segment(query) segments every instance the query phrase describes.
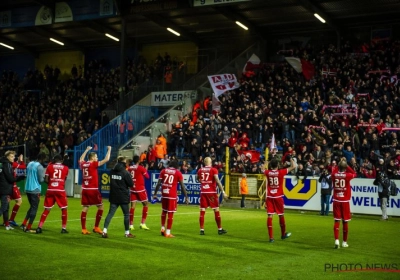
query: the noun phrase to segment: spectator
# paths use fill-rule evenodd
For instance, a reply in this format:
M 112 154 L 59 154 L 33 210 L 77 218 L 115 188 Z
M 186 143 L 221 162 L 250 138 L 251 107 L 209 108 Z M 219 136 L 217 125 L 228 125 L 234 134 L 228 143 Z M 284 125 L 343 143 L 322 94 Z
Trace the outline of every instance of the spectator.
M 245 205 L 245 198 L 248 193 L 248 190 L 247 177 L 246 173 L 242 173 L 242 177 L 240 182 L 240 186 L 241 202 L 241 208 L 246 208 Z
M 148 147 L 147 154 L 147 161 L 150 165 L 150 162 L 156 162 L 157 159 L 155 147 L 154 149 L 153 145 L 149 145 Z
M 328 216 L 329 212 L 330 204 L 330 198 L 332 190 L 332 184 L 331 175 L 329 171 L 328 170 L 324 170 L 321 174 L 319 180 L 321 184 L 321 208 L 320 215 L 323 215 Z
M 132 118 L 130 118 L 127 124 L 128 139 L 131 139 L 133 136 L 134 126 Z
M 165 157 L 167 153 L 166 152 L 165 147 L 161 142 L 160 140 L 156 140 L 156 144 L 155 144 L 154 148 L 157 164 Z
M 373 184 L 378 186 L 378 193 L 380 205 L 382 213 L 381 221 L 386 221 L 388 220 L 387 211 L 387 206 L 389 198 L 389 194 L 390 180 L 384 170 L 378 172 Z
M 190 165 L 186 160 L 183 160 L 181 165 L 180 170 L 182 174 L 191 174 L 191 173 L 193 169 Z

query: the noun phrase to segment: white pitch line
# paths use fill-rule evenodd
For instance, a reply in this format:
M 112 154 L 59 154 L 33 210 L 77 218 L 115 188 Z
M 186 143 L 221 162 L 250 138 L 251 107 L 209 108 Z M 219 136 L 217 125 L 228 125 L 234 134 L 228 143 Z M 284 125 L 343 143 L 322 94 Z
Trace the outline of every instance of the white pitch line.
M 199 215 L 199 212 L 175 212 L 174 215 L 189 215 L 194 214 Z M 57 220 L 46 220 L 45 224 L 46 223 L 59 222 L 61 222 L 61 219 Z M 221 211 L 225 213 L 228 212 L 234 212 L 245 211 L 243 210 L 229 210 L 225 211 Z M 158 217 L 161 215 L 159 214 L 156 214 L 152 215 L 147 215 L 147 217 Z M 79 219 L 68 219 L 68 222 L 80 221 L 80 217 Z M 113 219 L 116 218 L 122 218 L 125 216 L 114 216 Z M 95 218 L 86 218 L 86 220 L 95 220 Z M 103 212 L 103 216 L 102 219 L 106 217 Z

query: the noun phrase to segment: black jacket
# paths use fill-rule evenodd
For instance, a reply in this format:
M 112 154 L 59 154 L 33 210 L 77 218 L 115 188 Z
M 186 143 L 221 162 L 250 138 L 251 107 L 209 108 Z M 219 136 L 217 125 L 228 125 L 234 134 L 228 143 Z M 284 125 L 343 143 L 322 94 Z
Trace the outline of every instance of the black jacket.
M 0 159 L 0 195 L 12 195 L 12 193 L 13 183 L 17 181 L 14 176 L 14 175 L 11 162 L 6 158 L 4 157 Z
M 381 190 L 380 192 L 378 188 L 378 193 L 379 198 L 381 198 L 385 197 L 389 198 L 389 193 L 390 181 L 386 174 L 383 172 L 377 172 L 376 178 L 373 183 L 375 185 L 381 186 L 382 188 L 382 192 Z
M 128 204 L 130 201 L 130 188 L 133 187 L 133 181 L 131 176 L 129 172 L 125 168 L 125 163 L 119 161 L 110 172 L 110 190 L 109 199 L 110 203 L 117 204 Z
M 332 182 L 331 175 L 324 172 L 320 175 L 319 182 L 321 183 L 325 182 L 327 183 L 329 187 L 327 188 L 322 188 L 321 186 L 321 195 L 331 195 L 332 191 Z

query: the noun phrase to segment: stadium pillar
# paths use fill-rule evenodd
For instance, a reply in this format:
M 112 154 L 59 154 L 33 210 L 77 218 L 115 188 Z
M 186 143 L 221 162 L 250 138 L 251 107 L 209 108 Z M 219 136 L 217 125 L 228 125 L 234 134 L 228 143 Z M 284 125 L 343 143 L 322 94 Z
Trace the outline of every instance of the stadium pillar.
M 225 151 L 226 156 L 225 163 L 225 191 L 228 196 L 229 196 L 230 192 L 230 170 L 229 166 L 230 160 L 230 149 L 227 145 L 227 147 L 225 147 L 226 153 Z
M 120 66 L 121 64 L 120 71 L 120 83 L 119 88 L 120 98 L 125 95 L 126 79 L 126 38 L 127 40 L 126 32 L 126 28 L 127 26 L 125 17 L 122 17 L 121 21 L 121 27 L 120 48 Z

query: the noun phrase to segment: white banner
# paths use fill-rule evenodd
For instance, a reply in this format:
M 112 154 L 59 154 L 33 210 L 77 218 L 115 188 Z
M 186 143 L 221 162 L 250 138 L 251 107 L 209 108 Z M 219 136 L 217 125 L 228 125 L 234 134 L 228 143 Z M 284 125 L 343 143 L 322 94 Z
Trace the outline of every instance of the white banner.
M 193 5 L 194 7 L 203 6 L 211 5 L 222 4 L 227 4 L 237 2 L 241 2 L 250 1 L 252 0 L 193 0 Z
M 318 181 L 319 177 L 310 177 L 305 180 L 304 184 L 294 176 L 287 176 L 285 179 L 284 194 L 285 192 L 285 208 L 290 209 L 321 211 L 320 194 L 320 184 Z M 373 185 L 373 179 L 368 179 L 356 178 L 351 181 L 352 191 L 352 195 L 350 207 L 352 213 L 362 214 L 381 215 L 381 211 L 378 196 L 377 186 Z M 389 200 L 389 205 L 387 209 L 387 214 L 390 216 L 400 216 L 400 192 L 399 188 L 400 184 L 400 180 L 394 180 L 397 186 L 397 196 L 391 196 Z M 332 204 L 329 211 L 332 212 Z M 332 203 L 332 196 L 331 198 L 331 205 Z
M 216 75 L 208 76 L 208 78 L 214 93 L 216 97 L 217 97 L 224 93 L 224 92 L 238 88 L 240 85 L 237 81 L 236 76 L 233 74 L 219 74 L 221 75 Z
M 189 98 L 193 100 L 197 98 L 197 95 L 195 91 L 167 91 L 163 92 L 152 92 L 151 95 L 151 106 L 173 106 L 183 102 L 187 98 Z
M 68 3 L 64 2 L 57 2 L 55 5 L 55 18 L 54 22 L 58 23 L 61 22 L 66 22 L 73 21 L 73 13 Z

